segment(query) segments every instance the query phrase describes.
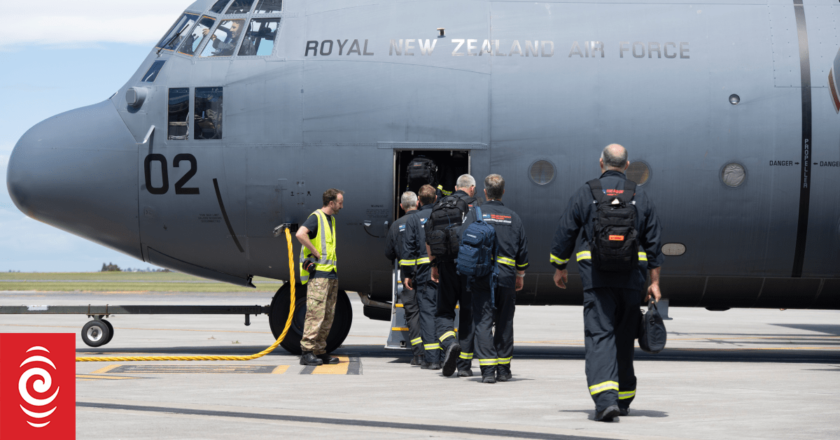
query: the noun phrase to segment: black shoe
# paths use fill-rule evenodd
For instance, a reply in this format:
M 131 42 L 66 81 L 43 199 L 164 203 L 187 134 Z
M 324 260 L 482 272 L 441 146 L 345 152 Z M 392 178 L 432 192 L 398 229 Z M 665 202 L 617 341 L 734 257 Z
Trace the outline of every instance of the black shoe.
M 334 365 L 339 363 L 341 361 L 337 358 L 332 357 L 328 354 L 326 353 L 315 356 L 319 359 L 326 365 Z
M 453 342 L 448 348 L 445 355 L 443 363 L 443 375 L 449 377 L 455 373 L 457 365 L 457 361 L 460 355 L 461 351 L 461 347 L 457 342 Z
M 630 409 L 628 408 L 619 408 L 620 416 L 628 416 L 630 412 Z
M 418 355 L 419 356 L 413 356 L 410 362 L 410 365 L 415 366 L 417 366 L 422 365 L 423 361 L 422 356 Z
M 318 366 L 323 365 L 323 361 L 317 357 L 311 352 L 303 352 L 300 361 L 300 365 L 313 366 Z
M 487 383 L 491 384 L 496 383 L 496 378 L 493 376 L 487 375 L 489 376 L 483 376 L 482 379 L 482 383 Z
M 512 374 L 509 372 L 498 369 L 496 373 L 496 380 L 499 382 L 505 382 L 511 379 L 512 379 Z
M 441 367 L 439 363 L 433 363 L 423 362 L 425 363 L 421 364 L 421 369 L 432 370 L 437 370 L 441 369 Z
M 611 405 L 604 410 L 600 412 L 596 412 L 594 420 L 607 422 L 618 421 L 618 417 L 620 413 L 620 411 L 617 405 Z
M 463 369 L 465 370 L 460 370 L 458 374 L 459 377 L 472 377 L 473 375 L 473 373 L 471 369 Z

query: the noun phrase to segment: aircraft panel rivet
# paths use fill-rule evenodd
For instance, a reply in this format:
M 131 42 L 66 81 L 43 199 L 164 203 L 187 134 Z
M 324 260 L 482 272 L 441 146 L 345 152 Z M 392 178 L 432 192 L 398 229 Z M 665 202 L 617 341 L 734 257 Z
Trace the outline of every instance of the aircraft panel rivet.
M 729 100 L 730 104 L 735 105 L 739 104 L 740 100 L 740 97 L 736 94 L 732 94 L 731 96 L 730 94 Z

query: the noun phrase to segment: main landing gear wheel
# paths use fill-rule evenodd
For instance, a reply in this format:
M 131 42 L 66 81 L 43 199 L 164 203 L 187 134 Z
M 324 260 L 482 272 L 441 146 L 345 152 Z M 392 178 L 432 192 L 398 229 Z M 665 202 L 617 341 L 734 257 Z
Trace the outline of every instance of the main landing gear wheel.
M 345 291 L 339 290 L 337 296 L 334 321 L 327 338 L 327 353 L 331 352 L 337 349 L 344 341 L 349 333 L 352 322 L 352 310 L 350 302 Z M 306 286 L 298 284 L 296 288 L 296 300 L 294 316 L 290 328 L 285 338 L 280 345 L 291 354 L 300 355 L 301 351 L 300 343 L 304 327 L 306 310 Z M 276 293 L 272 301 L 269 320 L 270 326 L 275 339 L 279 337 L 283 330 L 289 313 L 291 285 L 286 282 Z
M 106 344 L 111 338 L 112 334 L 109 323 L 98 320 L 92 320 L 85 324 L 81 332 L 81 336 L 86 345 L 93 347 L 98 347 Z
M 110 343 L 114 336 L 114 328 L 112 324 L 107 320 L 103 319 L 100 320 L 105 323 L 109 330 L 109 334 L 107 340 L 105 341 L 103 345 Z

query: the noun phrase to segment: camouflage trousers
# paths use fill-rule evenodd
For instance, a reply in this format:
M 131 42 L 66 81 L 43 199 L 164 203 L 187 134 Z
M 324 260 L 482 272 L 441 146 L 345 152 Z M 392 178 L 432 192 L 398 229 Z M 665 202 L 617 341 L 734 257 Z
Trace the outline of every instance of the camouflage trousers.
M 307 283 L 307 307 L 304 330 L 301 340 L 301 349 L 305 352 L 312 352 L 316 355 L 326 353 L 326 340 L 333 323 L 338 289 L 338 279 L 314 278 Z

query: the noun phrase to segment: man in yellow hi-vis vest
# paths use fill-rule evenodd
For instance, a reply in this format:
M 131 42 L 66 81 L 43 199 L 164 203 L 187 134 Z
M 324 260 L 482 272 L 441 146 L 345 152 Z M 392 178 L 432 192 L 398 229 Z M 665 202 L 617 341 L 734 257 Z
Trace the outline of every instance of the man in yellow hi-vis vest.
M 300 365 L 338 364 L 339 360 L 330 356 L 326 351 L 326 340 L 333 322 L 338 289 L 335 216 L 343 207 L 343 191 L 336 189 L 328 189 L 323 195 L 323 207 L 313 212 L 296 233 L 296 237 L 301 244 L 300 265 L 300 275 L 301 283 L 307 286 L 307 309 L 303 334 L 301 340 L 302 355 Z

